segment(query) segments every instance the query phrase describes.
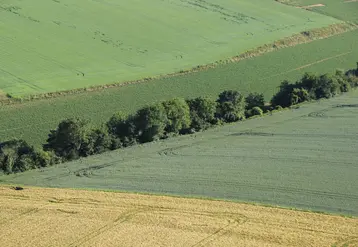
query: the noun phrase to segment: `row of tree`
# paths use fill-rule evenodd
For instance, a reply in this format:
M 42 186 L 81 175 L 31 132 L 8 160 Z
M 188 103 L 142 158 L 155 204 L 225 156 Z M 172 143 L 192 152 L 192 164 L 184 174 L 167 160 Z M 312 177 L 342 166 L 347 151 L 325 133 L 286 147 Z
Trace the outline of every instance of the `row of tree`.
M 23 140 L 12 140 L 0 143 L 0 169 L 7 174 L 25 171 L 31 169 L 40 168 L 108 151 L 166 138 L 181 134 L 188 134 L 207 129 L 212 126 L 230 122 L 236 122 L 255 115 L 261 115 L 265 112 L 281 107 L 286 107 L 313 99 L 329 98 L 358 86 L 358 62 L 357 68 L 344 73 L 338 70 L 335 75 L 322 75 L 318 76 L 306 73 L 299 81 L 292 83 L 285 81 L 281 84 L 279 91 L 273 97 L 270 105 L 265 106 L 264 95 L 257 93 L 252 93 L 245 97 L 237 91 L 231 90 L 220 93 L 216 101 L 205 97 L 185 100 L 181 98 L 177 98 L 141 108 L 134 115 L 127 115 L 119 112 L 115 114 L 104 124 L 99 127 L 95 127 L 88 121 L 81 119 L 67 119 L 59 123 L 58 127 L 50 132 L 42 150 L 37 150 Z

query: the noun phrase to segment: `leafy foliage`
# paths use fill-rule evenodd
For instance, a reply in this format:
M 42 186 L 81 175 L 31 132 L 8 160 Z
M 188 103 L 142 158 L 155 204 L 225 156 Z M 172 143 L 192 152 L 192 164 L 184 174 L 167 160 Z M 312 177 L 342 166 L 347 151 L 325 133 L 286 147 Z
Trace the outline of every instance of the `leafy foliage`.
M 37 151 L 25 141 L 21 140 L 14 139 L 0 144 L 0 170 L 2 170 L 8 174 L 12 173 L 23 172 L 27 170 L 36 168 L 49 166 L 59 162 L 59 159 L 52 153 L 46 152 L 42 150 Z
M 257 116 L 262 116 L 263 114 L 263 110 L 259 107 L 256 106 L 251 109 L 247 111 L 247 113 L 248 117 Z
M 141 143 L 149 142 L 160 139 L 164 136 L 165 127 L 168 120 L 164 106 L 161 104 L 157 104 L 145 107 L 139 110 L 138 111 L 135 117 L 135 123 L 138 133 L 138 138 Z
M 109 134 L 112 135 L 112 140 L 111 149 L 116 149 L 122 147 L 126 147 L 132 145 L 136 143 L 136 128 L 133 116 L 127 116 L 127 115 L 120 112 L 114 114 L 106 124 L 108 129 Z
M 253 108 L 254 107 L 258 107 L 262 109 L 264 109 L 265 105 L 264 95 L 261 93 L 251 93 L 245 98 L 246 106 L 246 110 L 249 110 Z
M 166 113 L 167 119 L 167 123 L 165 129 L 166 133 L 172 133 L 177 134 L 183 129 L 185 129 L 189 127 L 191 123 L 190 112 L 189 106 L 188 105 L 184 99 L 178 98 L 176 98 L 171 100 L 165 101 L 162 103 L 164 107 Z
M 80 119 L 68 119 L 61 121 L 56 130 L 51 130 L 46 143 L 43 147 L 45 151 L 54 151 L 56 155 L 61 157 L 67 160 L 71 160 L 79 158 L 81 156 L 86 156 L 84 152 L 83 153 L 84 146 L 87 141 L 88 127 L 88 122 Z
M 220 93 L 217 101 L 218 105 L 218 109 L 217 111 L 219 118 L 223 119 L 226 122 L 233 122 L 244 119 L 245 103 L 245 101 L 243 95 L 237 91 L 232 90 L 228 90 L 221 93 Z
M 87 134 L 85 139 L 81 147 L 80 152 L 80 156 L 87 156 L 102 153 L 111 149 L 112 142 L 110 137 L 105 129 L 101 128 L 97 128 L 90 130 Z
M 187 100 L 187 104 L 189 105 L 190 113 L 191 123 L 190 127 L 195 130 L 197 131 L 206 129 L 217 122 L 215 116 L 217 107 L 217 103 L 214 101 L 208 98 L 202 97 L 198 97 L 198 98 Z
M 37 151 L 22 140 L 11 140 L 0 144 L 0 169 L 7 173 L 20 172 L 31 169 L 44 167 L 58 163 L 105 152 L 106 151 L 133 145 L 138 142 L 143 143 L 165 138 L 173 134 L 184 134 L 206 129 L 220 121 L 233 122 L 244 119 L 246 113 L 247 117 L 263 115 L 265 107 L 264 96 L 258 93 L 251 93 L 245 99 L 240 92 L 231 90 L 221 92 L 216 101 L 202 97 L 186 100 L 177 98 L 141 108 L 133 115 L 128 116 L 120 112 L 115 114 L 101 127 L 91 127 L 88 121 L 75 118 L 63 120 L 55 130 L 51 130 L 48 136 L 47 143 L 43 145 L 43 150 Z M 300 80 L 292 84 L 286 80 L 282 82 L 278 92 L 273 96 L 271 109 L 280 110 L 281 106 L 286 107 L 313 99 L 330 98 L 342 92 L 346 92 L 358 85 L 358 79 L 352 72 L 348 73 L 337 71 L 335 75 L 324 74 L 319 76 L 309 73 L 304 74 Z

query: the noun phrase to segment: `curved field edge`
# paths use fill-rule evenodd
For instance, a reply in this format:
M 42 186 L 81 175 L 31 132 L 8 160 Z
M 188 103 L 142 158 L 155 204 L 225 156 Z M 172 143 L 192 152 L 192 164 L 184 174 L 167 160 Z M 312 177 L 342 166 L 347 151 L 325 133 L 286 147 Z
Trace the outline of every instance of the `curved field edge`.
M 255 246 L 268 244 L 272 246 L 343 246 L 357 240 L 357 219 L 306 212 L 221 201 L 213 201 L 190 198 L 177 198 L 165 196 L 146 195 L 65 189 L 59 189 L 28 187 L 21 191 L 15 191 L 0 185 L 1 208 L 0 237 L 0 245 L 6 240 L 6 246 L 32 245 L 41 246 L 61 246 L 96 245 L 117 246 L 120 240 L 121 246 L 168 246 L 168 242 L 173 246 Z M 36 231 L 23 231 L 23 228 L 33 229 L 36 224 Z M 22 238 L 17 238 L 21 232 Z
M 190 136 L 184 136 L 154 143 L 150 143 L 107 153 L 44 169 L 0 177 L 2 183 L 33 185 L 47 187 L 60 187 L 106 189 L 133 192 L 216 198 L 237 201 L 247 201 L 290 208 L 299 208 L 312 211 L 321 211 L 347 215 L 358 215 L 356 206 L 358 202 L 358 184 L 355 178 L 358 167 L 355 162 L 358 158 L 356 150 L 358 146 L 356 127 L 358 119 L 357 90 L 337 98 L 304 104 L 272 115 L 220 127 Z
M 248 51 L 240 55 L 229 58 L 225 60 L 216 61 L 216 62 L 204 65 L 199 65 L 187 70 L 182 70 L 178 72 L 162 75 L 149 77 L 137 80 L 100 85 L 81 88 L 70 90 L 51 92 L 42 94 L 26 95 L 17 96 L 5 93 L 0 91 L 0 104 L 6 104 L 27 103 L 25 102 L 41 99 L 49 99 L 57 97 L 62 97 L 75 94 L 88 93 L 109 88 L 121 87 L 134 84 L 145 83 L 150 83 L 155 80 L 159 80 L 168 78 L 181 76 L 204 71 L 216 68 L 216 67 L 231 63 L 236 63 L 246 59 L 248 59 L 263 55 L 263 54 L 276 51 L 283 48 L 292 47 L 301 44 L 312 42 L 317 40 L 324 39 L 350 31 L 356 30 L 358 26 L 344 21 L 343 23 L 333 24 L 329 26 L 305 31 L 279 40 L 273 43 L 264 45 Z

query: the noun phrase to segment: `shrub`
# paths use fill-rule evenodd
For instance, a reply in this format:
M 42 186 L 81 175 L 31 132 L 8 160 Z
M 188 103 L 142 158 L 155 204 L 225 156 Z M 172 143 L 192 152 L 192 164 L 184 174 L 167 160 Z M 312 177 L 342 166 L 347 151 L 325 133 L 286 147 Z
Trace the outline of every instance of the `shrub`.
M 188 129 L 191 123 L 190 112 L 190 111 L 189 107 L 185 100 L 180 98 L 176 98 L 171 100 L 165 101 L 162 103 L 164 107 L 167 117 L 167 121 L 165 129 L 166 133 L 172 133 L 177 134 L 183 129 Z
M 55 153 L 50 151 L 51 152 L 47 152 L 43 150 L 40 150 L 36 152 L 36 159 L 35 157 L 36 163 L 36 167 L 41 168 L 39 167 L 44 167 L 51 166 L 55 164 L 61 163 L 61 158 L 55 155 Z
M 61 121 L 56 130 L 51 130 L 47 140 L 47 143 L 43 145 L 44 151 L 54 151 L 55 154 L 67 160 L 71 160 L 79 158 L 83 154 L 81 150 L 83 146 L 87 140 L 88 128 L 88 122 L 80 119 L 68 119 Z
M 198 98 L 187 100 L 187 104 L 188 104 L 190 110 L 190 114 L 191 122 L 190 128 L 194 129 L 197 131 L 206 129 L 217 122 L 215 116 L 217 107 L 217 103 L 214 101 L 208 98 L 202 97 L 198 97 Z
M 7 174 L 11 173 L 22 172 L 26 170 L 36 168 L 36 164 L 35 160 L 36 154 L 34 148 L 28 145 L 26 141 L 14 139 L 14 140 L 7 141 L 0 144 L 0 169 L 7 173 Z
M 102 153 L 106 151 L 110 150 L 112 142 L 110 137 L 108 134 L 107 130 L 103 128 L 96 128 L 91 130 L 87 133 L 87 134 L 85 139 L 79 151 L 79 155 L 83 157 L 85 157 L 91 155 Z
M 289 96 L 290 100 L 290 105 L 293 105 L 307 101 L 311 100 L 310 99 L 310 96 L 308 91 L 306 89 L 302 88 L 294 88 L 290 94 Z
M 135 125 L 138 132 L 138 138 L 141 143 L 150 142 L 158 139 L 164 137 L 164 132 L 166 125 L 168 121 L 164 106 L 161 104 L 155 104 L 157 105 L 148 106 L 143 108 L 138 111 L 135 117 Z
M 257 116 L 262 116 L 263 114 L 263 110 L 259 107 L 256 106 L 249 110 L 247 112 L 248 117 Z
M 217 101 L 218 105 L 217 113 L 219 118 L 220 118 L 226 122 L 233 122 L 244 119 L 245 117 L 245 101 L 243 95 L 237 91 L 232 90 L 228 90 L 221 93 L 220 93 Z
M 286 80 L 282 82 L 279 88 L 279 91 L 273 96 L 271 100 L 271 104 L 274 106 L 278 106 L 279 105 L 283 107 L 287 107 L 290 106 L 291 102 L 290 95 L 293 90 L 293 89 L 295 86 L 287 81 Z
M 313 84 L 312 92 L 314 92 L 316 99 L 325 98 L 330 98 L 338 94 L 340 86 L 337 79 L 333 76 L 326 74 L 325 75 L 321 75 L 314 85 Z
M 246 106 L 246 110 L 250 110 L 254 107 L 258 107 L 262 109 L 264 109 L 265 105 L 264 96 L 263 94 L 255 93 L 251 93 L 245 98 Z
M 111 149 L 113 150 L 121 147 L 125 147 L 133 145 L 136 143 L 137 133 L 134 116 L 129 115 L 129 116 L 124 114 L 120 112 L 114 114 L 106 124 L 109 133 L 112 137 L 110 150 Z

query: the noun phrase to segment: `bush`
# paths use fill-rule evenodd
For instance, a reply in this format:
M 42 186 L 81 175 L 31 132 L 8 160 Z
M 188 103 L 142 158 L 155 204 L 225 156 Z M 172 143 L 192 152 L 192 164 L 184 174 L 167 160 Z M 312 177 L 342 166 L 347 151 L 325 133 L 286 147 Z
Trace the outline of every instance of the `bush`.
M 321 75 L 317 81 L 316 81 L 311 90 L 314 92 L 315 96 L 316 99 L 325 98 L 330 98 L 338 94 L 340 86 L 337 79 L 333 76 L 326 74 L 325 75 Z
M 157 105 L 148 106 L 143 108 L 138 111 L 135 117 L 135 125 L 138 132 L 138 138 L 141 143 L 149 142 L 160 139 L 160 138 L 164 137 L 164 131 L 168 120 L 164 106 L 161 104 L 155 104 Z
M 26 171 L 27 170 L 36 168 L 36 152 L 32 146 L 28 145 L 26 141 L 14 139 L 0 144 L 0 169 L 4 171 L 7 174 Z
M 41 150 L 40 150 L 36 152 L 36 165 L 38 168 L 50 166 L 60 163 L 61 163 L 61 158 L 57 156 L 56 156 L 54 152 L 48 152 Z
M 243 95 L 237 91 L 232 90 L 228 90 L 221 93 L 220 93 L 217 101 L 218 105 L 218 107 L 217 111 L 218 117 L 226 122 L 233 122 L 244 119 L 245 117 L 245 101 Z
M 293 105 L 307 101 L 311 100 L 310 99 L 310 96 L 308 91 L 306 89 L 302 88 L 294 88 L 290 94 L 289 96 L 290 100 L 290 105 Z
M 187 100 L 187 104 L 188 104 L 190 110 L 190 114 L 191 122 L 190 129 L 193 129 L 197 131 L 202 130 L 204 130 L 208 128 L 212 125 L 217 123 L 217 121 L 215 117 L 217 107 L 217 103 L 214 101 L 208 98 L 202 97 L 198 97 L 198 98 Z M 190 131 L 187 132 L 190 133 Z
M 245 98 L 246 106 L 246 110 L 250 110 L 255 107 L 260 107 L 258 108 L 264 109 L 265 105 L 264 96 L 263 94 L 255 93 L 251 93 Z
M 165 101 L 162 103 L 164 107 L 167 117 L 167 121 L 165 129 L 166 133 L 172 133 L 177 134 L 183 129 L 188 129 L 191 123 L 190 112 L 190 111 L 189 107 L 185 100 L 180 98 L 176 98 L 171 100 Z
M 135 120 L 133 116 L 129 116 L 120 112 L 115 114 L 114 114 L 106 124 L 108 131 L 109 135 L 112 136 L 111 145 L 110 149 L 114 150 L 118 148 L 130 146 L 136 144 L 137 132 L 135 124 Z
M 274 106 L 278 106 L 279 105 L 283 107 L 287 107 L 291 105 L 291 101 L 290 96 L 291 92 L 293 91 L 294 85 L 285 80 L 285 81 L 282 82 L 279 88 L 279 91 L 273 96 L 271 100 L 271 104 Z
M 249 110 L 247 112 L 248 117 L 257 116 L 262 116 L 263 114 L 263 110 L 259 107 L 256 106 Z
M 51 130 L 47 140 L 47 143 L 43 145 L 44 151 L 53 151 L 57 156 L 61 157 L 65 160 L 71 160 L 76 159 L 83 155 L 82 149 L 85 144 L 87 140 L 88 129 L 89 127 L 87 121 L 82 120 L 75 118 L 77 119 L 67 119 L 61 122 L 55 130 Z
M 90 130 L 87 134 L 85 139 L 79 151 L 79 156 L 84 157 L 91 155 L 102 153 L 111 149 L 111 145 L 112 145 L 111 139 L 106 129 L 102 128 L 97 128 Z

